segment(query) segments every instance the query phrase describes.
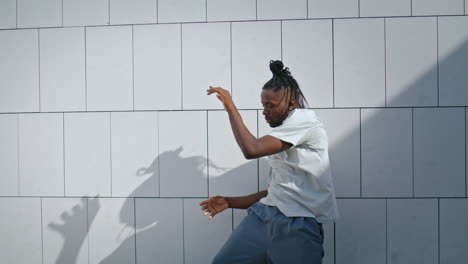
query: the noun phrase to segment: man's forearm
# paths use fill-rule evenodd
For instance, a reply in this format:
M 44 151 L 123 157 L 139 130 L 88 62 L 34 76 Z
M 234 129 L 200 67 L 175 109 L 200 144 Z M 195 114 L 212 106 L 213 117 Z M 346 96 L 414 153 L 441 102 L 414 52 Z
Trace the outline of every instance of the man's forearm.
M 257 202 L 268 194 L 267 190 L 264 190 L 250 195 L 239 197 L 225 197 L 228 203 L 230 208 L 246 209 Z
M 234 107 L 228 110 L 227 110 L 231 126 L 235 139 L 243 153 L 245 157 L 249 159 L 252 151 L 251 148 L 256 143 L 257 139 L 255 136 L 253 136 L 243 122 L 242 118 L 237 108 Z

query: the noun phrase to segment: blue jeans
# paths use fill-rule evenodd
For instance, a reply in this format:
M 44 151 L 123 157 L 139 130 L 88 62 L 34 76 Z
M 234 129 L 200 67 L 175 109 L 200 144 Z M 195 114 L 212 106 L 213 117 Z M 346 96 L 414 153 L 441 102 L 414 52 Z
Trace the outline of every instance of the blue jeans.
M 270 206 L 257 202 L 248 209 L 248 214 L 231 235 L 222 248 L 215 257 L 212 263 L 216 264 L 243 263 L 296 263 L 321 264 L 324 255 L 323 244 L 323 231 L 322 224 L 317 222 L 315 218 L 309 217 L 287 217 L 274 206 Z

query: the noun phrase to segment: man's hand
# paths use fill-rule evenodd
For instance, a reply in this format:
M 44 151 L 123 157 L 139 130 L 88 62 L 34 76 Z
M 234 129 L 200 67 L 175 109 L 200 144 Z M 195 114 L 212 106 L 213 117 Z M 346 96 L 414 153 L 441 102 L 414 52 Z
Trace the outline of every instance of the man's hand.
M 230 111 L 236 109 L 236 107 L 229 92 L 221 87 L 215 87 L 209 86 L 211 87 L 207 90 L 207 94 L 209 95 L 213 93 L 216 93 L 217 98 L 222 102 L 226 111 Z
M 209 215 L 207 216 L 211 219 L 217 214 L 223 211 L 228 208 L 229 208 L 229 205 L 225 197 L 219 196 L 215 196 L 217 197 L 212 197 L 207 200 L 200 202 L 201 210 L 204 211 L 204 215 Z

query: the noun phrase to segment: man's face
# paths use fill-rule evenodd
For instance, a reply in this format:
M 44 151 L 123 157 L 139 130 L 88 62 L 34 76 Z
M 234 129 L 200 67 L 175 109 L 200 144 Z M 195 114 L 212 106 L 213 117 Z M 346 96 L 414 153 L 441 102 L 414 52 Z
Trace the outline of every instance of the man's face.
M 272 90 L 262 90 L 261 97 L 261 101 L 264 108 L 263 113 L 265 117 L 266 122 L 272 127 L 276 127 L 281 125 L 286 118 L 290 109 L 291 104 L 288 103 L 285 97 L 285 91 L 280 89 L 277 93 Z

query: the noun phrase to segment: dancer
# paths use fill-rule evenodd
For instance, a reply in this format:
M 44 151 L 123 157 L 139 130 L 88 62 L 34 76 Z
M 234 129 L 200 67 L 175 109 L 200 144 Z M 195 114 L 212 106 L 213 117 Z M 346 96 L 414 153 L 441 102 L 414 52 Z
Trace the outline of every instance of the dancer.
M 207 91 L 208 95 L 214 93 L 223 104 L 228 114 L 234 136 L 245 157 L 251 159 L 267 156 L 270 167 L 270 182 L 267 190 L 241 197 L 228 197 L 220 196 L 212 197 L 200 203 L 201 208 L 207 216 L 211 218 L 229 208 L 248 209 L 248 214 L 234 231 L 213 260 L 213 263 L 299 263 L 320 264 L 324 255 L 322 223 L 335 221 L 338 216 L 338 212 L 328 157 L 328 139 L 322 123 L 313 110 L 306 109 L 307 102 L 297 82 L 281 61 L 271 61 L 269 66 L 273 76 L 262 88 L 261 101 L 264 108 L 263 113 L 266 121 L 272 129 L 269 134 L 258 139 L 252 135 L 245 125 L 228 91 L 220 87 L 210 87 Z

